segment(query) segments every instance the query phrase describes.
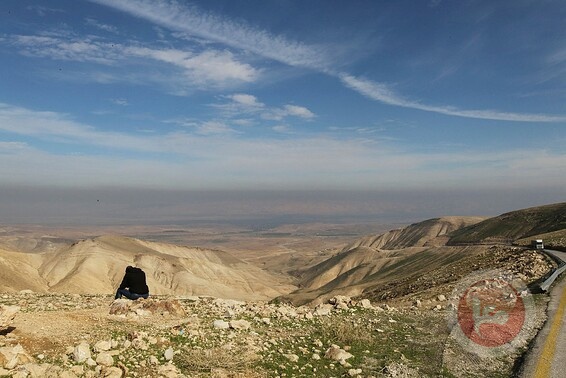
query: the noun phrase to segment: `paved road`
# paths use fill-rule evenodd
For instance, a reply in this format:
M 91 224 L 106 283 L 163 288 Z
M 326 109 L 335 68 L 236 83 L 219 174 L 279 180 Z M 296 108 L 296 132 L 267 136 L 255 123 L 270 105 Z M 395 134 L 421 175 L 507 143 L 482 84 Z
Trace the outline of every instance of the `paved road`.
M 552 290 L 548 310 L 548 320 L 543 328 L 538 335 L 534 346 L 527 357 L 522 372 L 520 376 L 526 378 L 562 378 L 566 377 L 566 279 L 563 277 L 557 281 L 555 286 Z M 550 254 L 566 262 L 566 252 L 545 250 Z

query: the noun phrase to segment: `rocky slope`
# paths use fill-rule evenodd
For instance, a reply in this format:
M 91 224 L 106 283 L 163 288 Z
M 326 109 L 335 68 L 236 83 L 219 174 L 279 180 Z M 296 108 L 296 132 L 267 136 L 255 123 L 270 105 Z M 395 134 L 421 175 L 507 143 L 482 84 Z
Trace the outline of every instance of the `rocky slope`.
M 483 252 L 482 248 L 471 248 L 467 249 L 442 247 L 448 239 L 448 234 L 461 227 L 478 222 L 483 218 L 471 217 L 448 217 L 433 219 L 411 225 L 401 229 L 390 231 L 380 235 L 363 238 L 347 247 L 340 253 L 302 272 L 300 279 L 299 289 L 283 298 L 297 304 L 307 303 L 313 301 L 317 303 L 337 294 L 353 296 L 358 296 L 375 288 L 409 275 L 422 274 L 469 255 L 475 255 Z
M 346 295 L 363 298 L 389 298 L 388 292 L 392 287 L 402 295 L 425 288 L 409 283 L 430 281 L 434 287 L 435 279 L 427 280 L 426 277 L 436 277 L 443 282 L 453 281 L 480 268 L 469 261 L 482 261 L 482 269 L 494 268 L 509 253 L 505 247 L 493 249 L 493 243 L 499 244 L 510 235 L 518 236 L 563 226 L 565 214 L 566 204 L 558 204 L 527 209 L 484 220 L 479 217 L 448 217 L 431 219 L 402 228 L 374 236 L 365 237 L 353 243 L 338 254 L 302 272 L 298 289 L 281 298 L 296 304 L 319 303 L 335 295 Z M 484 235 L 475 242 L 462 245 L 446 245 L 455 240 L 460 240 L 468 235 Z M 533 262 L 533 268 L 538 274 L 546 269 L 547 261 Z M 443 272 L 451 271 L 450 278 L 444 277 Z
M 499 216 L 487 219 L 479 223 L 466 227 L 460 229 L 452 233 L 448 242 L 449 245 L 468 244 L 491 243 L 497 242 L 510 243 L 518 239 L 525 238 L 540 234 L 566 229 L 566 202 L 548 205 L 535 207 L 515 211 L 503 214 Z
M 314 308 L 273 303 L 226 300 L 207 297 L 162 297 L 136 301 L 118 300 L 102 295 L 38 294 L 24 292 L 0 295 L 0 317 L 7 312 L 7 322 L 0 329 L 0 376 L 37 378 L 152 377 L 160 378 L 209 377 L 400 377 L 467 376 L 474 377 L 510 374 L 517 352 L 508 354 L 503 358 L 484 358 L 479 365 L 462 346 L 450 339 L 446 319 L 455 305 L 447 292 L 446 298 L 424 299 L 415 306 L 394 306 L 372 303 L 367 300 L 355 301 L 341 295 Z M 520 346 L 524 347 L 544 318 L 539 318 L 527 332 Z

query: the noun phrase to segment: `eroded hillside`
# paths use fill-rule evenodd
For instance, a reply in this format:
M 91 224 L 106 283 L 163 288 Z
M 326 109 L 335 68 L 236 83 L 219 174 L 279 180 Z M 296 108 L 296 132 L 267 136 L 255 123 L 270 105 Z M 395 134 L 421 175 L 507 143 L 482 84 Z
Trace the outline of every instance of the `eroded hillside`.
M 449 284 L 479 269 L 499 268 L 505 266 L 512 270 L 513 264 L 517 265 L 516 273 L 522 274 L 527 280 L 536 275 L 543 275 L 550 267 L 550 263 L 542 255 L 529 253 L 519 248 L 507 246 L 497 246 L 481 243 L 476 245 L 452 246 L 446 245 L 453 235 L 462 230 L 468 230 L 491 221 L 476 217 L 447 217 L 428 220 L 382 234 L 363 238 L 352 244 L 340 253 L 301 273 L 299 289 L 282 298 L 296 304 L 318 303 L 336 295 L 344 295 L 383 300 L 394 298 L 429 289 L 436 285 Z M 538 216 L 536 225 L 531 221 L 529 229 L 544 229 L 554 217 L 557 206 L 553 206 L 553 211 L 541 210 L 547 217 Z
M 2 274 L 0 278 L 0 290 L 5 291 L 16 291 L 28 289 L 38 292 L 49 292 L 91 294 L 109 294 L 115 291 L 121 281 L 126 266 L 133 265 L 140 267 L 146 272 L 151 294 L 200 295 L 207 295 L 224 298 L 245 299 L 269 299 L 294 289 L 287 278 L 273 275 L 253 265 L 248 264 L 225 252 L 198 248 L 194 248 L 151 242 L 116 236 L 106 236 L 85 240 L 44 252 L 35 252 L 0 250 L 0 262 Z

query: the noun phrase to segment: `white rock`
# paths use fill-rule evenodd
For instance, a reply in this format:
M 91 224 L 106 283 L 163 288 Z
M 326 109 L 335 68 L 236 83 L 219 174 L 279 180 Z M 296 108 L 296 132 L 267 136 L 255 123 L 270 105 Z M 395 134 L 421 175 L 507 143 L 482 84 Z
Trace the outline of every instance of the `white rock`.
M 109 341 L 105 341 L 98 341 L 94 346 L 94 351 L 99 352 L 103 351 L 107 351 L 111 349 L 112 347 L 112 343 Z
M 441 294 L 437 296 L 437 300 L 440 301 L 446 301 L 446 299 L 445 295 Z
M 164 354 L 165 360 L 170 361 L 173 359 L 174 355 L 174 351 L 171 347 L 166 350 L 165 350 Z
M 315 353 L 314 353 L 311 358 L 314 360 L 320 360 L 320 358 L 321 358 L 319 354 Z
M 108 353 L 106 352 L 102 352 L 100 353 L 99 353 L 96 359 L 96 363 L 99 365 L 108 366 L 112 366 L 114 363 L 113 357 Z
M 103 377 L 106 378 L 122 378 L 123 376 L 123 370 L 117 367 L 107 367 L 101 371 Z
M 169 364 L 165 364 L 158 367 L 158 373 L 160 377 L 169 378 L 176 378 L 180 375 L 179 374 L 178 370 L 175 365 L 168 363 Z
M 362 369 L 358 369 L 360 368 L 356 369 L 349 369 L 348 372 L 349 376 L 352 377 L 358 376 L 362 374 Z
M 144 350 L 148 350 L 149 348 L 148 343 L 142 339 L 141 338 L 137 338 L 132 341 L 132 347 L 135 349 Z
M 295 354 L 284 354 L 285 357 L 291 362 L 298 362 L 299 358 L 299 356 Z
M 373 308 L 373 307 L 369 299 L 363 299 L 359 302 L 359 306 L 363 308 L 369 309 Z
M 332 344 L 330 348 L 328 348 L 325 354 L 325 357 L 333 360 L 340 361 L 345 361 L 350 358 L 354 356 L 353 355 L 336 345 Z
M 213 323 L 214 328 L 223 329 L 228 329 L 230 326 L 231 325 L 227 322 L 223 320 L 215 320 Z
M 320 305 L 316 306 L 314 312 L 313 310 L 313 315 L 318 316 L 324 316 L 329 315 L 332 311 L 334 307 L 332 304 L 318 304 Z
M 229 326 L 233 329 L 240 330 L 246 330 L 250 328 L 251 326 L 250 322 L 246 320 L 242 319 L 240 320 L 233 320 L 229 322 Z
M 90 347 L 88 343 L 84 342 L 82 342 L 74 348 L 73 353 L 73 357 L 74 361 L 78 363 L 82 363 L 88 360 L 91 356 Z

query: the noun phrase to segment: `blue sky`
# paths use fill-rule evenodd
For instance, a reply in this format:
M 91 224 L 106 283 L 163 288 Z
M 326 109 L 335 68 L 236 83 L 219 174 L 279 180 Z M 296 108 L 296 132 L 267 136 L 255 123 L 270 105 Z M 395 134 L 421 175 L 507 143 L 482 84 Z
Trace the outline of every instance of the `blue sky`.
M 0 13 L 0 185 L 4 187 L 113 188 L 127 187 L 175 190 L 392 190 L 538 190 L 554 188 L 563 195 L 566 180 L 566 3 L 560 1 L 286 1 L 55 0 L 49 1 L 3 0 Z

